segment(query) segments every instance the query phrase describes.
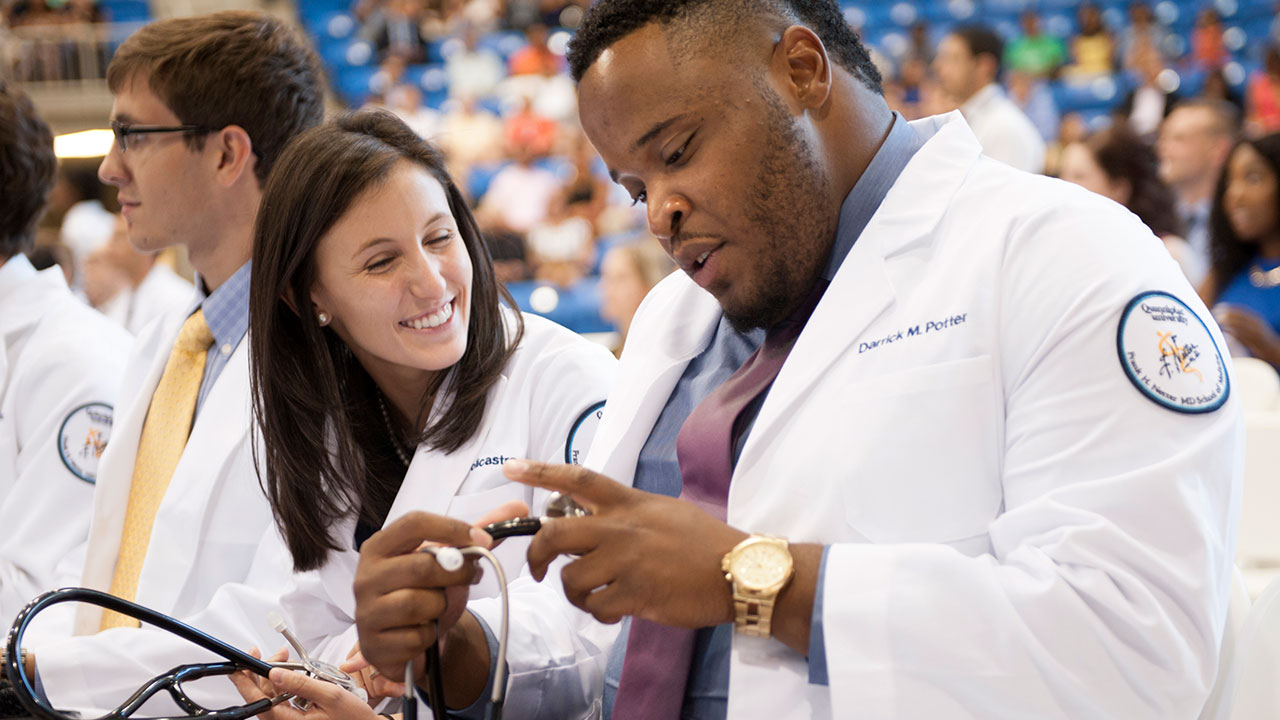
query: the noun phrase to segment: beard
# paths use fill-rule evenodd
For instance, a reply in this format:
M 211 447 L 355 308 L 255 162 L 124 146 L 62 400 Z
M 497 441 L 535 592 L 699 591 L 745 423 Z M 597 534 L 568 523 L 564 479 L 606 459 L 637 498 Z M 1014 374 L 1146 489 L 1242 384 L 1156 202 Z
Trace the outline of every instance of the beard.
M 815 152 L 774 90 L 760 81 L 756 83 L 765 106 L 768 144 L 764 149 L 746 201 L 746 216 L 764 242 L 754 274 L 743 278 L 744 286 L 738 298 L 725 298 L 720 302 L 726 318 L 738 332 L 775 326 L 791 315 L 805 299 L 819 276 L 832 247 L 837 218 L 831 215 L 826 203 L 829 179 Z

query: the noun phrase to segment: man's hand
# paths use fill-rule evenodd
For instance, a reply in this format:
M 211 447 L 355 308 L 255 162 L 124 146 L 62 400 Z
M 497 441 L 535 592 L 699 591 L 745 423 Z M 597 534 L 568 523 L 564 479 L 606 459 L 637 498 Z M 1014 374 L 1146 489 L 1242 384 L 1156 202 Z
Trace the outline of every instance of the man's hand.
M 722 557 L 748 535 L 718 520 L 690 502 L 636 490 L 581 467 L 516 460 L 505 463 L 504 471 L 511 480 L 566 493 L 593 512 L 592 516 L 549 520 L 533 538 L 527 558 L 535 578 L 542 580 L 550 563 L 559 555 L 578 555 L 560 574 L 569 602 L 609 624 L 631 615 L 672 626 L 700 628 L 733 621 L 732 592 L 720 565 Z

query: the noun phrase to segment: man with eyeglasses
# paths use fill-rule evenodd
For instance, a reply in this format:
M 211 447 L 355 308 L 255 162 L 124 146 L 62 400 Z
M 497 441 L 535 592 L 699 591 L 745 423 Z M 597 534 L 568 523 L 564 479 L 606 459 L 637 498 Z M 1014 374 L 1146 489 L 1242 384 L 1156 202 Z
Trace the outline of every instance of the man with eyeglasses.
M 156 22 L 139 30 L 120 46 L 108 69 L 108 84 L 115 97 L 111 118 L 116 141 L 98 169 L 101 180 L 116 187 L 131 242 L 142 252 L 182 245 L 197 273 L 195 298 L 182 312 L 158 319 L 140 334 L 121 388 L 111 446 L 102 459 L 82 572 L 61 583 L 99 589 L 183 619 L 199 615 L 219 590 L 279 596 L 289 578 L 272 558 L 259 556 L 260 539 L 273 529 L 272 514 L 253 467 L 247 331 L 252 230 L 264 180 L 289 139 L 323 120 L 322 79 L 316 57 L 305 41 L 276 19 L 259 13 L 234 11 Z M 70 613 L 33 625 L 28 657 L 54 706 L 68 708 L 113 708 L 149 677 L 201 656 L 168 657 L 152 631 L 138 631 L 135 619 L 83 605 Z M 213 634 L 239 639 L 272 637 L 266 617 L 227 619 L 235 627 L 192 621 Z

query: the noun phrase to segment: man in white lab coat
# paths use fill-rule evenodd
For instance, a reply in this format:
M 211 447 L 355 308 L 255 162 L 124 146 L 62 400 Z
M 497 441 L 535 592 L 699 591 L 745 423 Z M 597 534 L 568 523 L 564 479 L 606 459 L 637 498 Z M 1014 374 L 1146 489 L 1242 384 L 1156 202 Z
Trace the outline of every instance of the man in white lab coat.
M 647 207 L 650 229 L 683 269 L 656 287 L 639 310 L 605 414 L 585 469 L 516 461 L 506 468 L 512 478 L 574 493 L 596 516 L 550 521 L 530 545 L 535 575 L 559 554 L 578 556 L 560 574 L 569 599 L 604 621 L 631 617 L 606 681 L 605 708 L 615 718 L 1195 718 L 1210 691 L 1224 627 L 1240 493 L 1241 428 L 1221 333 L 1158 240 L 1118 204 L 990 160 L 958 113 L 908 124 L 884 105 L 876 72 L 832 0 L 600 1 L 588 13 L 570 49 L 583 125 L 615 179 Z
M 116 187 L 132 243 L 147 252 L 182 243 L 198 276 L 195 303 L 155 323 L 139 337 L 121 390 L 113 441 L 102 459 L 84 570 L 63 583 L 107 591 L 182 619 L 202 610 L 223 585 L 241 583 L 240 590 L 277 598 L 290 579 L 274 558 L 259 557 L 260 540 L 273 525 L 270 507 L 260 488 L 252 459 L 247 333 L 250 243 L 263 181 L 289 139 L 323 119 L 322 81 L 317 59 L 305 41 L 280 21 L 262 13 L 233 11 L 155 22 L 134 34 L 114 53 L 107 81 L 115 96 L 111 119 L 117 138 L 98 171 L 103 181 Z M 74 618 L 74 634 L 92 637 L 55 638 L 28 646 L 50 700 L 58 707 L 102 707 L 125 699 L 101 697 L 117 682 L 129 687 L 192 658 L 141 657 L 133 649 L 147 644 L 131 619 L 82 605 Z M 229 619 L 236 627 L 202 627 L 215 635 L 236 631 L 231 637 L 271 637 L 267 618 Z
M 0 256 L 0 576 L 0 621 L 5 627 L 36 594 L 55 588 L 56 569 L 62 562 L 74 567 L 74 551 L 87 539 L 99 459 L 111 436 L 115 397 L 131 342 L 127 333 L 74 297 L 57 267 L 38 273 L 22 252 L 31 248 L 36 223 L 44 208 L 57 165 L 50 130 L 25 94 L 0 82 Z

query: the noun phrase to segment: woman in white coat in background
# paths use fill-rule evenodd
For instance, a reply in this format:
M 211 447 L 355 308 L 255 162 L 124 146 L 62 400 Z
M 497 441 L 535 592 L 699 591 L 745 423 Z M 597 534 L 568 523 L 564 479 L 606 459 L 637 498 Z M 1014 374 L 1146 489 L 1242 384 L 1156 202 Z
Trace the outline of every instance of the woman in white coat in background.
M 509 311 L 474 219 L 436 151 L 390 114 L 374 111 L 348 115 L 302 136 L 286 151 L 265 190 L 255 236 L 250 335 L 255 412 L 261 434 L 258 468 L 296 573 L 294 589 L 281 601 L 295 633 L 314 654 L 336 663 L 355 647 L 353 582 L 361 544 L 386 524 L 398 541 L 473 544 L 469 524 L 488 514 L 518 516 L 545 504 L 545 493 L 509 482 L 500 471 L 505 458 L 530 456 L 560 462 L 584 453 L 612 377 L 614 360 L 605 349 L 541 318 Z M 509 716 L 566 718 L 590 714 L 601 687 L 604 658 L 616 632 L 570 606 L 558 587 L 522 576 L 527 541 L 506 542 L 496 551 L 512 581 Z M 446 576 L 427 553 L 406 554 L 406 572 L 420 571 L 443 605 L 446 584 L 452 611 L 441 618 L 447 700 L 457 708 L 481 701 L 501 616 L 493 572 L 471 587 L 473 568 Z

